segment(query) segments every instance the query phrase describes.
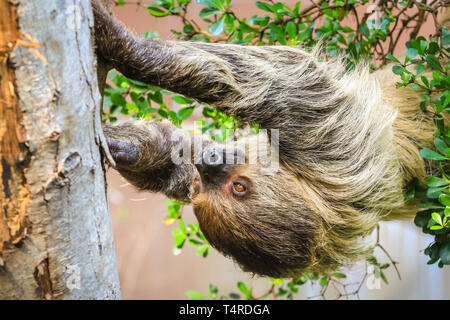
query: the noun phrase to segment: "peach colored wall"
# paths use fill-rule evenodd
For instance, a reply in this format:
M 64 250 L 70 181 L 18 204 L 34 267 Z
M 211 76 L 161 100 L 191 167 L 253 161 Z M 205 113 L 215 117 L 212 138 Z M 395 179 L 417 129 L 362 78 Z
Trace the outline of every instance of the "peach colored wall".
M 187 247 L 178 257 L 172 254 L 173 240 L 170 232 L 175 226 L 168 226 L 162 223 L 167 214 L 164 196 L 146 193 L 136 193 L 115 171 L 111 169 L 108 173 L 108 187 L 120 280 L 124 299 L 186 299 L 185 292 L 191 289 L 197 290 L 206 294 L 210 283 L 218 285 L 222 293 L 236 292 L 237 280 L 256 285 L 256 295 L 269 286 L 265 279 L 253 278 L 239 270 L 230 260 L 213 251 L 207 259 L 196 256 L 193 247 Z M 418 250 L 423 250 L 430 241 L 412 222 L 384 224 L 382 228 L 382 242 L 396 259 L 401 262 L 399 267 L 402 273 L 403 280 L 399 281 L 392 270 L 388 271 L 389 287 L 383 284 L 381 290 L 369 290 L 364 286 L 360 297 L 369 299 L 430 298 L 450 298 L 450 289 L 445 283 L 450 283 L 450 270 L 443 271 L 434 266 L 426 266 L 426 257 Z M 151 16 L 142 8 L 130 5 L 113 9 L 119 19 L 140 34 L 145 31 L 158 31 L 164 39 L 174 39 L 169 29 L 182 29 L 182 24 L 175 18 L 156 18 Z M 263 13 L 254 6 L 254 1 L 232 0 L 232 7 L 240 17 L 248 17 L 255 13 Z M 190 207 L 185 209 L 183 215 L 187 221 L 195 222 L 195 218 Z M 356 281 L 361 274 L 361 266 L 357 266 L 350 281 Z M 307 288 L 298 298 L 313 294 L 318 288 Z M 194 4 L 193 17 L 199 11 L 200 5 Z M 431 22 L 421 33 L 425 34 L 431 30 Z M 296 1 L 284 1 L 292 6 Z

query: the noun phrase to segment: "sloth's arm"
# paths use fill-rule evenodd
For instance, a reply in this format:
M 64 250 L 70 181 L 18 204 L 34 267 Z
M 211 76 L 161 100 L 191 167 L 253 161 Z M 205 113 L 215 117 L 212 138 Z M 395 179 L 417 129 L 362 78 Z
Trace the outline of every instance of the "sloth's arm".
M 228 66 L 224 65 L 223 61 L 212 55 L 192 47 L 179 45 L 172 42 L 137 38 L 118 21 L 109 15 L 106 11 L 97 1 L 92 0 L 95 17 L 95 33 L 97 52 L 105 61 L 129 78 L 165 88 L 197 99 L 204 102 L 215 103 L 223 99 L 224 95 L 237 94 L 236 89 L 230 84 L 232 76 Z
M 308 116 L 314 109 L 306 107 L 303 113 L 302 105 L 318 106 L 326 94 L 335 90 L 328 85 L 326 77 L 315 71 L 318 66 L 313 56 L 301 50 L 285 46 L 258 47 L 176 41 L 163 41 L 151 39 L 143 39 L 136 37 L 114 18 L 110 16 L 104 8 L 93 0 L 95 19 L 95 35 L 98 54 L 111 65 L 127 77 L 170 90 L 210 104 L 227 113 L 237 116 L 246 121 L 259 123 L 265 128 L 271 129 L 284 127 L 288 119 L 299 115 Z

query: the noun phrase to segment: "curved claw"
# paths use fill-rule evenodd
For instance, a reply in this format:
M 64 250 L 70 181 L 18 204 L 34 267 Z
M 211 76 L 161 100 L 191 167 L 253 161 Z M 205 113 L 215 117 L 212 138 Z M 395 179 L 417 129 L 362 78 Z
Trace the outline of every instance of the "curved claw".
M 139 152 L 138 148 L 131 143 L 115 140 L 106 140 L 111 154 L 118 165 L 133 165 L 138 161 L 139 157 Z

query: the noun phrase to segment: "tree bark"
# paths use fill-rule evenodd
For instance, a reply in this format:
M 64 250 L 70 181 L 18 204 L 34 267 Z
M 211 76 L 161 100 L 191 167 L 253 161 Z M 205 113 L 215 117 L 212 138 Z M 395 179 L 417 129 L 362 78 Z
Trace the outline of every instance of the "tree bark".
M 93 43 L 90 32 L 93 27 L 93 17 L 88 0 L 0 0 L 0 251 L 0 299 L 116 299 L 121 297 L 116 266 L 102 155 L 99 148 L 105 145 L 100 119 L 101 96 L 99 92 Z

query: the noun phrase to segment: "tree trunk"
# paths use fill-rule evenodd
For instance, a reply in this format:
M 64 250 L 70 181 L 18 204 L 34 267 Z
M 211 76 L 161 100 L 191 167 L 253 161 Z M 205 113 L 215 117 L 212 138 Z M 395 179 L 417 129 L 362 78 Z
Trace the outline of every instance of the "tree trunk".
M 0 299 L 121 299 L 107 200 L 103 162 L 99 147 L 105 145 L 100 122 L 101 97 L 99 92 L 93 43 L 90 33 L 94 23 L 89 0 L 58 1 L 52 0 L 0 0 L 0 246 Z

